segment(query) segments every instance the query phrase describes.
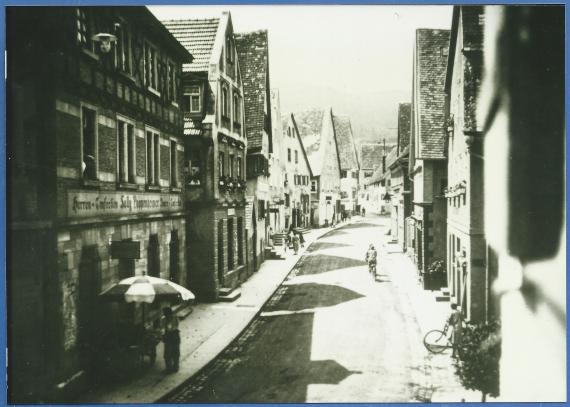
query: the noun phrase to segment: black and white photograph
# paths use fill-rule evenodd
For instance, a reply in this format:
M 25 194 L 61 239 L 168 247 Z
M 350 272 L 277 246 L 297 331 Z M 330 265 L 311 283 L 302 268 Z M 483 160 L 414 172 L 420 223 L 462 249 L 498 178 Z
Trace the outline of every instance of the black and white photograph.
M 566 243 L 566 129 L 565 5 L 405 4 L 96 5 L 78 2 L 54 6 L 6 6 L 6 334 L 7 404 L 397 403 L 566 402 L 567 396 Z

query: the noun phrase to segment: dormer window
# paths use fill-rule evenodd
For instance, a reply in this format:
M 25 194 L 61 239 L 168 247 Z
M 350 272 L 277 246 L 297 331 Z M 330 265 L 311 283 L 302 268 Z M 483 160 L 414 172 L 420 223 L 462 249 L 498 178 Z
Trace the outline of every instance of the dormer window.
M 202 103 L 201 90 L 199 85 L 192 85 L 187 87 L 184 93 L 183 107 L 184 113 L 200 113 L 202 110 Z

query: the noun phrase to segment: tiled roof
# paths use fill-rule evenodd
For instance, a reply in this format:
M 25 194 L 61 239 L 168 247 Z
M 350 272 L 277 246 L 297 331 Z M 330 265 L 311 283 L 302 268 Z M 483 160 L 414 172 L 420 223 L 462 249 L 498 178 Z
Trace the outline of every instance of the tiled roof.
M 390 150 L 386 158 L 385 168 L 383 168 L 382 163 L 382 158 L 380 158 L 379 164 L 371 177 L 365 183 L 368 185 L 376 183 L 382 180 L 386 175 L 390 173 L 389 167 L 397 158 L 397 149 L 394 145 Z
M 326 112 L 322 109 L 313 109 L 302 112 L 294 113 L 294 119 L 312 170 L 314 175 L 316 176 L 320 175 L 322 164 L 322 159 L 320 151 L 321 135 L 324 113 Z
M 166 27 L 183 46 L 193 55 L 194 59 L 192 63 L 183 65 L 183 72 L 189 72 L 208 71 L 209 63 L 220 19 L 216 18 L 211 19 L 198 19 L 172 20 L 162 21 Z
M 386 173 L 390 173 L 390 171 L 388 170 L 390 166 L 391 165 L 397 160 L 398 156 L 397 148 L 395 147 L 393 147 L 389 152 L 387 156 L 386 157 Z
M 411 126 L 410 128 L 411 120 L 411 103 L 400 103 L 398 110 L 398 151 L 401 152 L 409 145 Z
M 333 115 L 333 121 L 335 133 L 337 138 L 341 170 L 345 170 L 358 169 L 358 162 L 354 140 L 351 127 L 350 119 L 345 116 L 337 116 Z
M 419 96 L 419 100 L 414 101 L 416 111 L 419 116 L 419 144 L 420 150 L 417 158 L 424 159 L 441 159 L 445 158 L 444 148 L 445 144 L 445 91 L 444 87 L 446 72 L 449 43 L 450 31 L 438 29 L 417 29 L 416 34 L 416 64 L 415 69 L 416 83 L 418 87 L 416 91 Z
M 383 145 L 379 143 L 367 143 L 361 145 L 360 164 L 360 169 L 372 169 L 382 164 Z
M 236 47 L 243 83 L 245 114 L 246 131 L 248 142 L 248 149 L 261 149 L 262 145 L 264 125 L 264 115 L 265 97 L 269 98 L 268 77 L 268 34 L 266 30 L 253 32 L 240 34 L 235 34 Z

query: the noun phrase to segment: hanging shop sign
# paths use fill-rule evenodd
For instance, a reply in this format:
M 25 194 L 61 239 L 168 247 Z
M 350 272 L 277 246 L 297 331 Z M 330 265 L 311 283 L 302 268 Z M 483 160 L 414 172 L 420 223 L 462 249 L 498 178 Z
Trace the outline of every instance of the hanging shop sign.
M 74 218 L 144 214 L 159 212 L 171 212 L 180 211 L 184 208 L 181 196 L 177 194 L 144 193 L 119 191 L 115 192 L 87 191 L 69 191 L 67 197 L 67 218 Z

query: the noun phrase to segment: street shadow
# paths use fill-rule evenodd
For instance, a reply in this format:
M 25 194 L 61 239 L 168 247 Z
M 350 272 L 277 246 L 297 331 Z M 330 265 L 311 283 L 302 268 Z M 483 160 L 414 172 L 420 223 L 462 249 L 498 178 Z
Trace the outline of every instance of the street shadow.
M 313 340 L 314 313 L 310 313 L 269 316 L 257 319 L 215 359 L 193 377 L 157 402 L 160 403 L 302 403 L 307 401 L 307 391 L 310 384 L 338 384 L 349 376 L 361 372 L 349 370 L 334 360 L 311 360 L 311 351 Z
M 345 244 L 329 242 L 320 242 L 316 241 L 318 242 L 313 243 L 307 248 L 306 252 L 311 253 L 316 251 L 319 250 L 331 249 L 345 247 L 349 247 L 349 245 Z
M 361 266 L 366 265 L 365 261 L 346 257 L 320 254 L 314 254 L 316 255 L 304 256 L 302 260 L 302 267 L 297 272 L 297 276 L 306 275 L 313 275 L 341 269 Z
M 362 228 L 377 228 L 382 226 L 375 223 L 363 222 L 359 222 L 361 223 L 355 223 L 340 227 L 340 230 L 359 229 Z
M 340 286 L 334 285 L 311 283 L 287 285 L 284 292 L 280 293 L 281 297 L 277 302 L 270 301 L 267 306 L 263 308 L 263 312 L 284 311 L 295 311 L 320 308 L 334 306 L 346 302 L 361 298 L 364 296 L 349 289 Z

